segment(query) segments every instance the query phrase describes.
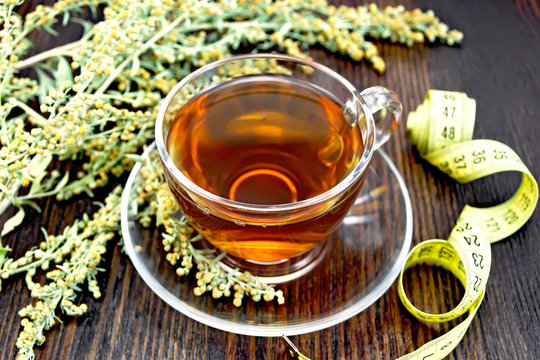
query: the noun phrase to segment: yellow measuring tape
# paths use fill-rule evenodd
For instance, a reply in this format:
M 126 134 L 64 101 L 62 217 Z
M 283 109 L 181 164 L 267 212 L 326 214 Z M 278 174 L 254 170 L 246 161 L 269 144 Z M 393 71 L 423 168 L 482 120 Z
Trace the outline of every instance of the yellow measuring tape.
M 483 299 L 491 265 L 491 249 L 490 244 L 510 236 L 525 224 L 532 214 L 538 201 L 538 186 L 530 172 L 515 152 L 503 143 L 491 140 L 472 140 L 476 103 L 464 93 L 430 90 L 423 104 L 408 115 L 407 134 L 426 160 L 460 183 L 466 183 L 485 176 L 505 171 L 520 171 L 523 175 L 521 184 L 513 197 L 498 205 L 487 208 L 478 208 L 466 205 L 462 211 L 455 226 L 451 232 L 448 240 L 435 239 L 422 242 L 411 250 L 399 278 L 398 291 L 402 303 L 416 318 L 428 322 L 443 322 L 452 320 L 468 312 L 468 317 L 453 329 L 438 338 L 427 343 L 417 350 L 399 359 L 441 359 L 447 356 L 460 342 Z M 444 314 L 428 314 L 414 307 L 405 294 L 403 287 L 403 273 L 412 266 L 426 262 L 441 265 L 453 273 L 462 283 L 465 288 L 465 294 L 456 308 Z
M 523 174 L 521 185 L 512 197 L 499 205 L 487 208 L 476 208 L 466 204 L 447 240 L 435 239 L 422 242 L 411 250 L 399 277 L 398 288 L 399 297 L 410 313 L 420 320 L 428 322 L 445 322 L 455 319 L 468 312 L 468 317 L 461 323 L 445 334 L 427 343 L 417 350 L 402 357 L 398 360 L 434 360 L 443 359 L 456 347 L 463 337 L 483 299 L 491 265 L 491 249 L 490 244 L 510 236 L 525 224 L 534 211 L 538 200 L 538 186 L 530 172 L 515 152 L 503 143 L 491 140 L 472 140 L 476 106 L 474 99 L 468 98 L 466 94 L 457 92 L 429 90 L 423 104 L 409 114 L 407 125 L 407 134 L 422 156 L 429 162 L 460 183 L 466 183 L 495 173 L 507 171 L 517 171 Z M 461 282 L 465 288 L 464 296 L 456 308 L 444 314 L 430 314 L 417 309 L 406 296 L 403 286 L 403 275 L 406 270 L 415 265 L 428 262 L 440 265 L 452 272 Z M 307 360 L 292 343 L 288 342 L 290 352 L 295 358 Z

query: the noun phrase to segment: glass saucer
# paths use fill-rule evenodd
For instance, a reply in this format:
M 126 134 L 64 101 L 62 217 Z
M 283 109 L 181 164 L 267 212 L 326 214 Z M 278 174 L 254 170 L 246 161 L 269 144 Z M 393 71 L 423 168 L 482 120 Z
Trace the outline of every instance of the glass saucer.
M 134 181 L 139 177 L 140 163 L 135 165 L 126 183 L 122 201 L 122 232 L 127 253 L 139 274 L 155 293 L 176 310 L 206 325 L 226 331 L 245 335 L 262 336 L 296 335 L 316 331 L 332 326 L 348 319 L 362 311 L 383 295 L 397 277 L 404 263 L 411 244 L 413 221 L 410 198 L 404 182 L 394 164 L 383 151 L 379 150 L 374 154 L 366 180 L 354 206 L 328 242 L 328 248 L 309 271 L 291 280 L 277 285 L 284 293 L 285 304 L 279 305 L 276 301 L 266 302 L 262 300 L 258 302 L 245 298 L 242 306 L 238 308 L 233 305 L 232 298 L 213 299 L 211 295 L 195 296 L 193 292 L 196 282 L 194 276 L 178 277 L 173 266 L 166 261 L 158 230 L 154 228 L 147 229 L 140 226 L 135 218 L 133 210 L 135 195 L 132 191 Z

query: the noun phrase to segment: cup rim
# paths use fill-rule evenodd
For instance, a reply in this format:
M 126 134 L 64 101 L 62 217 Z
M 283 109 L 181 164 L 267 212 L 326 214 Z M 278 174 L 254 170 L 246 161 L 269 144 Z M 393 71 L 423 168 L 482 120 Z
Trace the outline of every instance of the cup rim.
M 155 141 L 158 152 L 163 164 L 167 169 L 186 189 L 207 200 L 213 201 L 237 210 L 261 213 L 270 213 L 297 210 L 333 199 L 342 193 L 363 174 L 371 160 L 374 149 L 375 126 L 372 114 L 360 93 L 349 81 L 328 67 L 310 60 L 300 58 L 289 55 L 272 53 L 259 53 L 233 56 L 210 63 L 196 70 L 185 77 L 172 88 L 160 105 L 155 124 Z M 176 94 L 193 79 L 207 71 L 215 68 L 223 64 L 246 59 L 275 59 L 308 66 L 321 71 L 337 80 L 344 85 L 361 107 L 367 123 L 367 134 L 363 152 L 355 168 L 337 184 L 319 195 L 293 203 L 269 205 L 253 204 L 235 201 L 220 196 L 204 189 L 193 182 L 178 169 L 169 155 L 164 141 L 163 130 L 163 123 L 167 109 Z

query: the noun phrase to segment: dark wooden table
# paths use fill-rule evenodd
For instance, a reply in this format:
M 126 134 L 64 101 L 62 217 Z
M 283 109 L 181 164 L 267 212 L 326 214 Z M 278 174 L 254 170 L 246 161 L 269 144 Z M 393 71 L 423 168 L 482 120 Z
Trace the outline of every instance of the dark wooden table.
M 430 88 L 463 91 L 477 100 L 475 137 L 499 140 L 515 150 L 532 171 L 536 179 L 540 179 L 540 149 L 538 142 L 540 125 L 540 3 L 534 0 L 456 1 L 403 0 L 399 1 L 378 1 L 379 5 L 394 5 L 401 3 L 408 8 L 433 9 L 443 22 L 464 32 L 465 38 L 461 47 L 453 48 L 437 45 L 416 45 L 412 48 L 378 42 L 378 46 L 387 64 L 387 73 L 380 76 L 363 63 L 356 64 L 344 58 L 319 50 L 313 52 L 314 59 L 336 70 L 359 87 L 380 84 L 395 90 L 403 100 L 405 115 L 423 101 L 425 93 Z M 138 275 L 127 256 L 111 245 L 104 267 L 108 270 L 98 278 L 104 297 L 95 301 L 88 293 L 82 297 L 90 308 L 85 315 L 75 318 L 60 316 L 64 322 L 47 332 L 47 342 L 36 352 L 40 359 L 123 358 L 152 359 L 178 358 L 187 359 L 286 359 L 281 339 L 243 336 L 214 329 L 196 322 L 176 311 L 154 294 Z M 540 217 L 537 210 L 527 224 L 511 237 L 493 246 L 493 263 L 485 299 L 463 340 L 451 355 L 450 359 L 540 359 L 540 241 Z M 321 331 L 291 338 L 309 357 L 320 359 L 390 359 L 404 355 L 447 331 L 454 324 L 427 325 L 416 320 L 404 310 L 398 299 L 395 283 L 377 302 L 350 320 Z M 397 133 L 385 147 L 401 173 L 411 194 L 414 214 L 413 245 L 429 238 L 446 238 L 465 203 L 487 206 L 499 203 L 513 194 L 520 180 L 513 175 L 496 175 L 468 185 L 459 185 L 427 164 L 404 137 L 405 124 L 401 124 Z M 37 243 L 41 235 L 40 225 L 56 233 L 92 208 L 89 200 L 81 198 L 59 204 L 51 199 L 42 201 L 43 214 L 32 213 L 33 219 L 4 241 L 13 248 L 15 257 Z M 440 269 L 421 266 L 408 273 L 408 284 L 416 304 L 426 309 L 441 311 L 457 304 L 462 290 L 448 273 Z M 3 283 L 0 298 L 0 358 L 8 359 L 16 357 L 15 341 L 20 330 L 18 310 L 29 303 L 30 298 L 22 276 Z M 38 33 L 38 51 L 75 39 L 79 34 L 67 31 L 58 40 Z M 361 71 L 369 83 L 356 83 Z M 3 221 L 14 212 L 11 208 L 2 216 Z M 350 0 L 343 2 L 349 5 L 362 3 Z

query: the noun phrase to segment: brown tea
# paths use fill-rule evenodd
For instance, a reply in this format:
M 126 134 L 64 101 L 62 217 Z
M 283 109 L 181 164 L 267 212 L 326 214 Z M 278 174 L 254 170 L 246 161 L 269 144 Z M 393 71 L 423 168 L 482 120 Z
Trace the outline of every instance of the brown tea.
M 196 96 L 183 106 L 171 124 L 167 138 L 167 149 L 177 168 L 194 183 L 215 195 L 241 203 L 261 205 L 275 205 L 293 203 L 312 198 L 330 189 L 344 179 L 357 164 L 364 148 L 358 127 L 349 126 L 342 113 L 342 105 L 324 90 L 306 82 L 271 75 L 243 77 L 217 85 Z M 339 204 L 311 219 L 289 223 L 275 223 L 269 218 L 260 226 L 239 214 L 234 220 L 201 210 L 202 206 L 194 199 L 173 186 L 173 190 L 186 216 L 195 228 L 213 244 L 227 252 L 245 259 L 267 262 L 289 258 L 307 251 L 329 235 L 344 216 L 349 204 Z M 360 186 L 353 186 L 350 191 L 357 191 Z

